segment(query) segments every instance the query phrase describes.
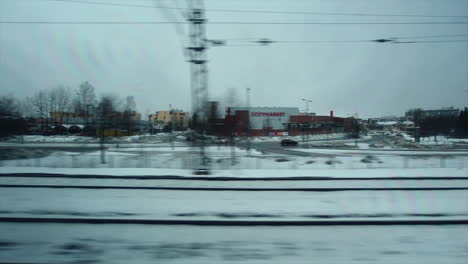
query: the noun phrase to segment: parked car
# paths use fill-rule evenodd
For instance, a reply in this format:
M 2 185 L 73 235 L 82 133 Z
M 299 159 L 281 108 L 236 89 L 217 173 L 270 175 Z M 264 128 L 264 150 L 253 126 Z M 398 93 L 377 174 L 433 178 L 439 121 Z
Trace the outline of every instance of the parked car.
M 281 141 L 281 145 L 284 146 L 294 146 L 298 145 L 298 142 L 294 140 L 290 139 L 284 139 L 282 140 Z

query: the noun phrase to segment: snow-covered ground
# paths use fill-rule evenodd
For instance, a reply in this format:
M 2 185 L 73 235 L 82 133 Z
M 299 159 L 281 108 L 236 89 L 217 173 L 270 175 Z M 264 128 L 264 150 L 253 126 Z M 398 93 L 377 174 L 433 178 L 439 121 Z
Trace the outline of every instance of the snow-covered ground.
M 14 188 L 0 188 L 2 195 L 0 217 L 34 217 L 99 218 L 150 219 L 233 220 L 304 220 L 335 219 L 424 219 L 432 218 L 443 219 L 468 219 L 468 190 L 440 191 L 355 191 L 325 192 L 263 191 L 198 191 L 176 190 L 132 190 L 110 189 L 101 190 L 85 189 Z
M 468 143 L 468 139 L 448 138 L 444 136 L 439 136 L 435 137 L 427 137 L 421 138 L 420 144 L 427 145 L 440 145 L 458 143 L 466 144 Z
M 313 135 L 288 136 L 264 137 L 252 137 L 252 142 L 279 142 L 284 139 L 290 139 L 298 141 L 318 141 L 335 140 L 339 140 L 344 138 L 348 135 L 344 133 L 337 133 L 333 134 Z
M 464 226 L 355 226 L 269 227 L 226 227 L 126 225 L 46 224 L 23 224 L 1 223 L 2 243 L 0 250 L 0 258 L 3 262 L 40 263 L 137 263 L 145 264 L 154 263 L 184 263 L 188 264 L 201 263 L 268 263 L 272 264 L 295 263 L 376 263 L 380 264 L 413 263 L 440 264 L 440 263 L 465 264 L 467 259 L 468 229 Z
M 345 169 L 349 170 L 362 169 L 398 169 L 451 168 L 462 169 L 468 167 L 468 152 L 464 151 L 408 151 L 361 149 L 330 149 L 318 148 L 308 149 L 296 148 L 292 150 L 310 153 L 310 156 L 301 156 L 270 154 L 264 154 L 255 150 L 248 151 L 242 148 L 225 146 L 209 146 L 204 149 L 208 157 L 208 167 L 213 170 L 297 170 L 307 170 Z M 201 161 L 200 151 L 199 147 L 189 147 L 185 145 L 165 145 L 156 147 L 152 146 L 128 147 L 124 148 L 110 145 L 105 154 L 105 163 L 101 163 L 101 151 L 80 152 L 66 151 L 57 151 L 45 157 L 0 161 L 0 172 L 5 171 L 7 167 L 34 167 L 57 168 L 117 168 L 120 172 L 124 168 L 184 169 L 191 170 L 198 168 Z
M 2 142 L 19 143 L 99 143 L 99 138 L 81 136 L 71 135 L 56 135 L 52 136 L 34 135 L 27 135 L 21 136 L 12 137 Z M 123 143 L 158 143 L 162 141 L 166 141 L 171 138 L 181 141 L 185 141 L 187 132 L 176 132 L 173 134 L 169 133 L 147 134 L 119 137 L 107 137 L 106 142 Z M 308 140 L 338 140 L 346 137 L 346 133 L 337 133 L 333 134 L 297 136 L 277 136 L 253 137 L 250 139 L 254 142 L 278 142 L 286 138 L 301 141 L 305 139 Z
M 10 138 L 5 142 L 18 143 L 99 143 L 100 138 L 71 135 L 55 135 L 51 136 L 35 135 L 26 135 L 24 136 L 18 136 Z M 167 139 L 171 137 L 181 137 L 178 139 L 185 139 L 185 137 L 180 136 L 184 134 L 183 132 L 179 132 L 172 134 L 168 133 L 148 134 L 120 137 L 106 137 L 106 142 L 112 142 L 129 143 L 133 142 L 148 143 L 157 143 Z
M 457 168 L 432 168 L 392 169 L 331 169 L 326 169 L 251 169 L 233 169 L 211 170 L 209 175 L 204 177 L 234 177 L 245 178 L 258 177 L 262 178 L 281 177 L 344 177 L 353 178 L 357 177 L 361 178 L 388 177 L 468 177 L 468 168 L 459 169 Z M 0 167 L 1 174 L 20 173 L 30 173 L 35 174 L 39 173 L 54 174 L 81 175 L 104 175 L 127 176 L 193 176 L 195 171 L 191 169 L 169 169 L 147 168 L 58 168 L 24 167 Z
M 445 145 L 457 143 L 466 144 L 468 143 L 468 139 L 457 138 L 453 138 L 445 136 L 432 136 L 428 137 L 421 137 L 420 139 L 420 143 L 418 144 L 425 145 Z M 399 133 L 391 133 L 389 134 L 393 136 L 397 135 L 400 136 L 406 140 L 411 142 L 415 141 L 414 137 L 406 133 L 402 132 L 397 132 Z
M 56 177 L 38 177 L 36 175 L 16 177 L 18 176 L 9 177 L 5 176 L 0 177 L 0 184 L 17 185 L 47 185 L 70 186 L 106 186 L 129 187 L 161 187 L 208 188 L 256 188 L 260 189 L 283 188 L 281 189 L 316 188 L 430 188 L 459 187 L 468 188 L 468 180 L 459 179 L 441 180 L 422 180 L 417 177 L 411 180 L 407 179 L 403 180 L 399 179 L 385 179 L 373 180 L 366 178 L 360 180 L 342 179 L 345 177 L 326 179 L 322 180 L 316 179 L 303 180 L 293 179 L 284 180 L 276 178 L 261 178 L 261 180 L 250 179 L 243 177 L 227 180 L 220 179 L 216 180 L 213 175 L 209 177 L 193 179 L 186 177 L 182 177 L 175 179 L 156 177 L 126 177 L 118 176 L 114 178 L 102 177 L 98 175 L 91 177 L 73 178 L 79 176 L 71 174 L 64 175 L 53 175 Z
M 0 262 L 91 263 L 301 263 L 309 262 L 326 263 L 466 263 L 468 238 L 467 226 L 317 226 L 297 227 L 289 226 L 273 227 L 265 226 L 245 227 L 142 225 L 134 224 L 70 224 L 6 223 L 8 217 L 37 218 L 140 220 L 296 221 L 375 220 L 468 220 L 468 190 L 354 190 L 325 192 L 314 190 L 305 191 L 289 190 L 232 190 L 238 188 L 411 188 L 468 187 L 468 151 L 398 150 L 387 144 L 377 149 L 364 142 L 358 142 L 358 148 L 351 149 L 355 142 L 348 140 L 334 140 L 349 148 L 284 148 L 283 153 L 302 151 L 302 155 L 282 154 L 265 154 L 259 151 L 227 146 L 208 146 L 205 150 L 211 175 L 193 177 L 201 162 L 200 148 L 190 146 L 181 138 L 173 144 L 164 140 L 137 137 L 124 144 L 120 141 L 106 144 L 105 164 L 101 164 L 101 152 L 94 149 L 74 149 L 79 143 L 25 143 L 51 146 L 47 156 L 0 161 L 0 174 L 25 173 L 30 175 L 1 175 L 0 180 L 0 250 Z M 172 187 L 177 189 L 118 189 L 111 186 L 130 187 Z M 188 190 L 182 188 L 232 188 L 228 190 Z M 67 145 L 72 146 L 64 151 L 55 151 L 52 146 Z M 424 180 L 419 177 L 453 178 L 449 180 Z M 287 177 L 317 177 L 313 179 L 292 180 Z M 53 185 L 48 188 L 42 186 L 5 186 L 14 185 Z M 107 186 L 109 189 L 88 189 L 90 187 Z M 227 181 L 217 177 L 239 178 Z M 65 174 L 47 177 L 41 174 Z M 391 179 L 395 177 L 407 177 L 413 179 Z M 332 177 L 326 181 L 320 177 Z
M 446 151 L 428 150 L 430 151 L 422 150 L 391 150 L 369 149 L 363 148 L 363 150 L 359 149 L 334 149 L 314 148 L 306 149 L 298 148 L 293 150 L 304 152 L 319 154 L 351 155 L 360 154 L 393 156 L 398 155 L 419 156 L 450 155 L 463 155 L 468 156 L 468 151 L 461 150 L 457 151 Z

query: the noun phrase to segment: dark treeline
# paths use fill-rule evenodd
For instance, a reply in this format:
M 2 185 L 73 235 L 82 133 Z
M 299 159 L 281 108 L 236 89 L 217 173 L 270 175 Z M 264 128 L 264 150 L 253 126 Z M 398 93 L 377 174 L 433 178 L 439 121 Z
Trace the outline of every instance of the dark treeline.
M 441 135 L 460 137 L 468 137 L 468 108 L 463 109 L 465 110 L 460 111 L 459 115 L 455 117 L 450 116 L 430 117 L 421 118 L 417 119 L 416 125 L 418 125 L 420 129 L 420 135 L 424 137 L 430 136 Z
M 132 96 L 128 96 L 123 100 L 117 95 L 103 95 L 98 99 L 96 95 L 96 90 L 94 86 L 88 82 L 83 82 L 75 89 L 61 85 L 48 89 L 44 89 L 37 92 L 22 99 L 18 99 L 12 95 L 8 95 L 0 96 L 0 136 L 6 136 L 22 134 L 58 134 L 69 133 L 64 131 L 64 122 L 84 128 L 79 130 L 84 134 L 91 135 L 96 134 L 96 129 L 103 128 L 109 128 L 121 130 L 126 130 L 128 135 L 134 130 L 136 113 L 136 104 Z
M 468 108 L 465 107 L 464 110 L 461 111 L 458 119 L 456 125 L 456 135 L 460 137 L 468 137 Z

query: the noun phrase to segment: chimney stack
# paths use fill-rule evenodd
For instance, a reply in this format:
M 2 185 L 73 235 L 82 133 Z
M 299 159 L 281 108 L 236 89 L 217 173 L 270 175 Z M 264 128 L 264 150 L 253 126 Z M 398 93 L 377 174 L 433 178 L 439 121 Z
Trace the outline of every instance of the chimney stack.
M 332 111 L 334 110 L 330 111 L 330 117 L 333 118 L 334 116 L 334 111 Z

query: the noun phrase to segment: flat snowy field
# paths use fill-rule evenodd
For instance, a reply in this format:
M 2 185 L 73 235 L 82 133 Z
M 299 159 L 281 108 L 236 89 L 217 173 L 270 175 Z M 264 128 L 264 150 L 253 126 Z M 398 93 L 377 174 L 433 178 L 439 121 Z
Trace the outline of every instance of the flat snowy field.
M 132 178 L 125 178 L 117 176 L 117 178 L 103 178 L 98 176 L 91 178 L 70 178 L 69 176 L 74 177 L 73 173 L 66 175 L 56 175 L 56 177 L 25 177 L 24 175 L 20 177 L 10 177 L 4 176 L 0 177 L 0 184 L 19 185 L 52 185 L 75 186 L 109 186 L 132 187 L 174 187 L 197 188 L 421 188 L 468 187 L 468 180 L 457 179 L 443 180 L 418 180 L 417 177 L 411 180 L 389 179 L 385 180 L 381 179 L 377 180 L 351 180 L 344 177 L 334 178 L 327 180 L 294 180 L 290 179 L 275 180 L 275 178 L 270 178 L 267 180 L 249 180 L 249 178 L 241 178 L 231 179 L 227 181 L 221 179 L 217 180 L 210 176 L 206 177 L 205 180 L 193 180 L 187 177 L 183 177 L 176 179 L 162 179 L 143 177 L 138 179 Z
M 355 191 L 321 192 L 271 191 L 197 191 L 175 190 L 125 190 L 117 189 L 95 190 L 91 189 L 0 188 L 2 198 L 0 202 L 0 216 L 17 217 L 89 217 L 151 219 L 192 219 L 214 220 L 218 219 L 245 220 L 294 220 L 329 219 L 362 219 L 366 218 L 385 219 L 401 218 L 406 219 L 435 217 L 444 218 L 466 219 L 468 215 L 468 190 L 442 191 Z
M 212 170 L 209 175 L 198 177 L 235 177 L 244 178 L 261 177 L 265 178 L 278 177 L 346 177 L 350 178 L 359 177 L 367 178 L 384 177 L 468 177 L 468 168 L 459 169 L 455 168 L 443 168 L 395 169 L 382 169 L 376 168 L 374 169 L 280 169 L 242 169 Z M 194 176 L 195 172 L 189 169 L 169 169 L 147 168 L 53 168 L 31 167 L 0 167 L 1 174 L 20 173 L 39 173 L 56 174 L 79 175 L 103 175 L 126 176 L 167 176 Z
M 309 153 L 309 155 L 302 156 L 271 154 L 264 154 L 255 150 L 248 151 L 237 147 L 215 146 L 205 148 L 209 168 L 213 170 L 235 170 L 268 169 L 281 170 L 290 169 L 295 170 L 334 169 L 385 169 L 444 168 L 461 169 L 468 168 L 468 151 L 413 151 L 379 150 L 360 150 L 326 149 L 315 148 L 310 149 L 295 148 L 291 150 Z M 198 168 L 201 161 L 200 151 L 198 147 L 179 146 L 169 147 L 171 146 L 145 147 L 140 146 L 123 148 L 111 147 L 105 153 L 105 163 L 101 163 L 101 151 L 95 151 L 55 151 L 44 157 L 8 160 L 0 161 L 0 170 L 6 170 L 6 167 L 33 167 L 56 168 L 148 168 L 192 170 Z
M 468 229 L 464 226 L 335 226 L 283 227 L 279 228 L 263 226 L 249 227 L 224 227 L 127 225 L 44 224 L 20 224 L 0 223 L 1 238 L 0 251 L 1 262 L 42 263 L 219 263 L 376 263 L 382 264 L 409 263 L 441 264 L 439 263 L 465 264 L 468 257 Z
M 468 151 L 402 150 L 387 146 L 376 149 L 366 143 L 358 142 L 358 148 L 349 149 L 354 143 L 349 140 L 334 140 L 347 145 L 348 150 L 324 148 L 304 149 L 300 146 L 289 150 L 302 151 L 302 155 L 265 154 L 258 151 L 224 146 L 212 146 L 205 149 L 209 159 L 210 175 L 193 177 L 201 161 L 198 148 L 192 148 L 181 140 L 173 144 L 167 141 L 169 134 L 154 137 L 138 136 L 107 144 L 106 163 L 101 164 L 101 153 L 95 149 L 72 149 L 81 147 L 80 142 L 85 142 L 87 147 L 95 148 L 97 144 L 78 138 L 72 139 L 28 138 L 22 146 L 54 148 L 68 146 L 67 151 L 55 151 L 43 157 L 0 161 L 0 212 L 0 232 L 0 263 L 49 263 L 291 263 L 465 263 L 468 258 L 468 230 L 465 225 L 390 226 L 251 226 L 221 226 L 106 224 L 6 223 L 7 217 L 34 218 L 149 220 L 291 221 L 344 220 L 468 220 L 468 190 L 369 190 L 324 192 L 320 191 L 268 190 L 185 190 L 180 188 L 415 188 L 468 187 Z M 153 189 L 120 189 L 112 187 L 175 187 L 171 190 Z M 287 177 L 317 177 L 309 180 L 292 180 Z M 99 186 L 111 187 L 107 189 L 82 188 Z M 59 188 L 47 188 L 39 185 L 54 185 Z M 218 177 L 239 178 L 224 181 Z M 256 141 L 274 141 L 270 137 Z M 1 146 L 19 146 L 10 142 Z M 25 173 L 31 175 L 7 175 L 14 173 Z M 441 177 L 433 180 L 420 177 Z M 395 179 L 395 177 L 407 177 L 412 179 Z M 163 176 L 181 176 L 172 179 Z M 318 177 L 331 177 L 327 181 Z

